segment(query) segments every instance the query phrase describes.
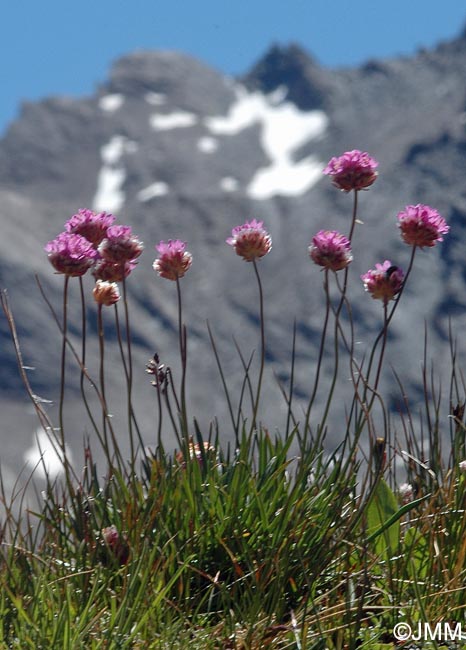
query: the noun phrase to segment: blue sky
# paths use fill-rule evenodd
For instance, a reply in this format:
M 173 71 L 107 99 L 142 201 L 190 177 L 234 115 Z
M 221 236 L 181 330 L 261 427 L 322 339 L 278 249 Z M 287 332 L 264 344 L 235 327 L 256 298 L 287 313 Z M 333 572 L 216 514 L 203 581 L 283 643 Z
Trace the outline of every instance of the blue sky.
M 372 0 L 220 0 L 81 0 L 75 3 L 68 0 L 20 0 L 3 3 L 1 10 L 0 67 L 1 98 L 0 107 L 0 134 L 17 114 L 22 101 L 63 94 L 76 96 L 90 94 L 106 77 L 112 60 L 135 49 L 177 49 L 191 54 L 228 74 L 242 74 L 275 42 L 285 44 L 292 41 L 300 43 L 323 65 L 331 67 L 356 65 L 368 59 L 410 54 L 420 47 L 429 47 L 458 35 L 466 24 L 466 5 L 460 0 L 391 0 L 387 2 Z

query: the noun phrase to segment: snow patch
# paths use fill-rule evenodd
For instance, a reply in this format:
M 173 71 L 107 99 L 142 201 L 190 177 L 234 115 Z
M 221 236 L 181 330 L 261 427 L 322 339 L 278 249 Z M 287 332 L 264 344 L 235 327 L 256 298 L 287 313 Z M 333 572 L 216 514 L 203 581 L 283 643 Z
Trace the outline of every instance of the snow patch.
M 321 177 L 322 163 L 313 155 L 299 161 L 294 160 L 293 155 L 300 147 L 311 140 L 321 137 L 325 132 L 329 120 L 324 112 L 319 110 L 309 111 L 301 111 L 292 102 L 283 102 L 287 92 L 286 87 L 280 87 L 268 96 L 258 92 L 249 93 L 245 88 L 237 90 L 237 99 L 226 116 L 214 116 L 205 119 L 205 125 L 212 134 L 229 136 L 234 135 L 256 124 L 261 127 L 261 144 L 270 161 L 269 165 L 256 171 L 247 188 L 248 195 L 253 199 L 264 200 L 277 195 L 297 196 L 306 193 Z
M 162 93 L 151 92 L 147 92 L 144 97 L 146 102 L 154 106 L 160 106 L 166 103 L 166 95 Z
M 44 478 L 48 475 L 52 480 L 64 471 L 63 464 L 63 454 L 57 442 L 54 444 L 47 433 L 40 428 L 35 434 L 33 443 L 29 449 L 24 453 L 24 460 L 31 468 L 35 468 Z M 66 445 L 66 455 L 68 460 L 71 461 L 71 453 Z
M 220 184 L 220 188 L 225 192 L 233 192 L 237 190 L 239 186 L 239 184 L 238 180 L 232 177 L 225 177 L 221 179 Z
M 141 202 L 146 202 L 151 200 L 151 199 L 166 195 L 169 191 L 169 186 L 165 183 L 160 181 L 154 183 L 139 191 L 137 195 L 137 199 Z
M 123 95 L 115 93 L 103 96 L 99 99 L 98 105 L 100 109 L 106 112 L 113 112 L 119 109 L 123 104 L 125 99 Z
M 126 176 L 126 172 L 121 163 L 121 159 L 124 154 L 131 154 L 136 152 L 138 148 L 137 143 L 126 138 L 125 136 L 117 135 L 112 138 L 106 145 L 102 146 L 101 151 L 102 166 L 99 172 L 96 192 L 93 202 L 93 209 L 97 211 L 118 212 L 124 204 L 125 200 L 125 195 L 122 189 Z
M 218 140 L 208 136 L 206 136 L 199 139 L 197 143 L 197 146 L 200 151 L 207 154 L 214 153 L 218 148 Z
M 165 114 L 155 113 L 150 116 L 150 126 L 155 130 L 170 130 L 178 128 L 186 128 L 194 125 L 197 123 L 198 119 L 195 114 L 183 111 L 172 112 L 174 113 Z

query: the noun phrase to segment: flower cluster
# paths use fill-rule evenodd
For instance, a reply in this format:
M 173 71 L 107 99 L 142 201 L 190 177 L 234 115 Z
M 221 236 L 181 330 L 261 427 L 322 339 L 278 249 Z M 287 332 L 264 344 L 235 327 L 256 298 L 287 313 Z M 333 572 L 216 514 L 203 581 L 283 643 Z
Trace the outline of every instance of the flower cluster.
M 398 214 L 398 223 L 403 241 L 411 246 L 426 247 L 433 247 L 438 242 L 444 241 L 442 235 L 449 233 L 449 227 L 446 223 L 445 219 L 434 209 L 429 206 L 421 204 L 409 205 L 402 211 Z
M 97 283 L 113 283 L 123 281 L 135 267 L 144 245 L 131 231 L 131 227 L 114 225 L 115 216 L 106 212 L 96 213 L 88 209 L 81 209 L 65 223 L 65 230 L 45 246 L 48 257 L 56 272 L 71 277 L 83 276 L 90 268 Z M 94 291 L 94 297 L 98 303 L 107 305 L 113 304 L 118 300 L 114 287 L 110 288 L 103 285 L 97 284 Z
M 403 286 L 404 274 L 402 269 L 392 264 L 389 260 L 385 260 L 383 264 L 376 264 L 374 269 L 367 271 L 361 278 L 364 284 L 365 290 L 371 294 L 372 298 L 383 300 L 385 305 L 396 296 L 401 290 Z
M 227 239 L 226 243 L 232 246 L 238 256 L 242 257 L 245 261 L 250 262 L 266 255 L 272 249 L 272 241 L 270 236 L 267 231 L 263 228 L 263 221 L 252 220 L 232 229 L 232 236 Z
M 426 204 L 409 205 L 398 214 L 398 223 L 403 241 L 415 248 L 433 247 L 437 242 L 443 241 L 443 235 L 449 232 L 449 227 L 443 217 L 434 209 Z M 331 158 L 323 172 L 332 177 L 333 184 L 343 191 L 359 190 L 367 188 L 376 181 L 378 162 L 367 153 L 356 149 L 344 153 L 340 156 Z M 314 237 L 308 250 L 311 258 L 315 263 L 327 269 L 336 271 L 346 267 L 352 261 L 351 242 L 337 231 L 320 231 Z M 376 264 L 374 268 L 361 276 L 366 291 L 375 299 L 380 299 L 386 304 L 401 292 L 405 281 L 404 273 L 399 267 L 386 260 L 383 264 Z
M 332 177 L 334 185 L 343 191 L 348 192 L 352 190 L 360 190 L 365 189 L 372 185 L 377 177 L 377 172 L 378 162 L 367 153 L 356 150 L 352 150 L 338 157 L 331 158 L 323 173 Z
M 183 277 L 192 264 L 192 255 L 186 249 L 186 243 L 179 240 L 168 240 L 168 242 L 162 241 L 155 247 L 160 256 L 154 261 L 153 266 L 154 270 L 163 278 L 175 281 Z
M 347 267 L 353 258 L 350 241 L 343 235 L 336 231 L 326 231 L 320 230 L 313 238 L 311 244 L 308 249 L 311 259 L 317 264 L 329 270 L 337 271 Z

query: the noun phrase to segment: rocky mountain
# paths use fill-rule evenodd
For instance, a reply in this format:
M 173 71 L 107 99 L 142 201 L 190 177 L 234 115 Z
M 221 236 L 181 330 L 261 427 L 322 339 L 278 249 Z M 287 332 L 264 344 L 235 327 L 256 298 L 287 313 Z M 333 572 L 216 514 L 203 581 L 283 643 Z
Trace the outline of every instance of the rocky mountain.
M 59 313 L 63 278 L 55 276 L 42 247 L 62 230 L 64 222 L 81 207 L 110 211 L 142 238 L 147 248 L 128 283 L 134 345 L 135 403 L 145 440 L 155 443 L 155 396 L 144 367 L 155 351 L 178 372 L 176 287 L 153 274 L 156 242 L 174 237 L 186 241 L 195 261 L 182 283 L 185 317 L 189 335 L 189 405 L 204 429 L 217 416 L 224 440 L 231 440 L 226 407 L 205 321 L 209 321 L 234 396 L 241 388 L 241 366 L 234 339 L 247 357 L 258 345 L 257 287 L 251 266 L 242 262 L 224 242 L 232 228 L 250 218 L 262 219 L 273 237 L 273 250 L 260 264 L 266 302 L 267 330 L 267 364 L 261 420 L 273 431 L 283 427 L 286 409 L 274 376 L 289 383 L 293 322 L 297 322 L 296 409 L 304 404 L 312 383 L 324 314 L 321 272 L 308 260 L 307 245 L 320 228 L 347 230 L 351 212 L 351 198 L 333 188 L 322 172 L 329 158 L 354 148 L 370 152 L 380 163 L 377 183 L 360 197 L 360 217 L 364 224 L 357 227 L 350 277 L 355 323 L 361 347 L 381 328 L 381 306 L 365 294 L 358 276 L 386 258 L 406 267 L 410 253 L 399 237 L 395 215 L 408 204 L 425 203 L 436 207 L 452 227 L 443 245 L 418 254 L 411 281 L 394 320 L 388 348 L 385 389 L 390 407 L 398 400 L 389 366 L 394 365 L 413 400 L 420 396 L 425 321 L 429 324 L 429 353 L 440 373 L 449 376 L 448 328 L 450 316 L 458 337 L 458 356 L 465 355 L 466 342 L 461 337 L 466 318 L 464 234 L 466 229 L 466 34 L 408 58 L 369 61 L 359 69 L 325 69 L 298 45 L 274 46 L 242 79 L 232 79 L 179 52 L 136 52 L 116 61 L 107 79 L 92 96 L 79 99 L 56 97 L 25 105 L 0 142 L 0 188 L 2 236 L 0 240 L 0 284 L 8 290 L 30 379 L 37 394 L 53 402 L 48 408 L 55 419 L 59 372 L 59 331 L 37 288 L 35 274 Z M 27 460 L 33 457 L 33 438 L 37 423 L 24 395 L 5 321 L 1 316 L 0 380 L 2 461 L 5 480 L 12 480 Z M 80 463 L 83 437 L 90 433 L 75 380 L 68 388 L 67 433 L 74 456 Z M 122 373 L 116 337 L 108 319 L 109 385 L 116 416 L 119 411 Z M 80 304 L 77 284 L 70 288 L 70 333 L 80 340 Z M 88 358 L 97 356 L 95 312 L 88 300 Z M 336 444 L 341 437 L 344 404 L 329 424 L 329 441 Z M 127 438 L 124 423 L 119 429 L 123 449 Z M 170 429 L 164 432 L 168 445 L 173 444 Z M 322 396 L 329 390 L 323 373 Z

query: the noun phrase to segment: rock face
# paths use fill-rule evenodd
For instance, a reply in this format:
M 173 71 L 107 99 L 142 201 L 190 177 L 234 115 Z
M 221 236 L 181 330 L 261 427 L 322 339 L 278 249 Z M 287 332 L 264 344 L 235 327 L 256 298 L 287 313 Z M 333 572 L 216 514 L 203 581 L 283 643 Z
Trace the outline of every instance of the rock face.
M 261 419 L 270 430 L 283 430 L 286 409 L 274 375 L 287 385 L 290 379 L 293 322 L 297 323 L 295 382 L 296 412 L 299 420 L 312 386 L 324 313 L 322 274 L 310 263 L 306 249 L 313 235 L 322 228 L 347 231 L 351 213 L 351 196 L 339 193 L 321 173 L 330 157 L 354 148 L 370 152 L 380 163 L 378 180 L 371 190 L 360 194 L 360 219 L 354 242 L 350 278 L 356 334 L 362 348 L 379 332 L 383 310 L 363 292 L 359 275 L 386 259 L 406 267 L 410 251 L 400 240 L 395 215 L 408 204 L 425 203 L 436 207 L 451 225 L 451 234 L 434 250 L 419 251 L 411 280 L 393 323 L 386 357 L 415 401 L 421 393 L 424 323 L 429 324 L 429 352 L 441 373 L 449 374 L 448 324 L 451 316 L 458 335 L 464 329 L 466 310 L 464 236 L 466 228 L 466 84 L 466 36 L 408 58 L 368 62 L 359 69 L 327 70 L 296 45 L 272 48 L 242 80 L 232 80 L 187 56 L 171 52 L 137 52 L 116 62 L 106 83 L 92 96 L 80 100 L 57 97 L 25 106 L 0 143 L 1 250 L 0 283 L 8 289 L 30 378 L 35 392 L 54 403 L 48 410 L 55 419 L 59 374 L 59 333 L 34 281 L 35 274 L 60 315 L 62 278 L 54 276 L 42 247 L 62 230 L 64 222 L 82 206 L 115 213 L 120 223 L 129 224 L 145 243 L 146 249 L 128 284 L 134 346 L 134 399 L 145 441 L 155 443 L 155 396 L 143 367 L 154 351 L 178 373 L 176 287 L 156 277 L 152 269 L 157 241 L 177 238 L 187 241 L 195 262 L 182 283 L 184 313 L 189 335 L 189 406 L 205 432 L 215 416 L 224 441 L 233 436 L 205 321 L 209 321 L 235 401 L 241 388 L 241 366 L 234 339 L 247 358 L 259 346 L 257 289 L 252 267 L 240 260 L 224 242 L 233 227 L 250 218 L 262 219 L 273 237 L 273 251 L 260 262 L 266 303 L 267 329 L 267 363 Z M 2 461 L 7 475 L 13 478 L 28 457 L 36 422 L 22 390 L 4 316 L 0 318 L 2 340 L 0 369 Z M 78 369 L 70 361 L 67 420 L 69 443 L 78 460 L 83 439 L 92 430 L 79 404 Z M 122 401 L 122 373 L 116 336 L 108 314 L 108 361 L 110 402 L 117 415 Z M 91 371 L 97 350 L 90 278 L 85 284 L 88 295 L 88 350 Z M 70 332 L 80 341 L 80 302 L 77 282 L 70 287 Z M 329 442 L 334 445 L 341 439 L 344 404 L 329 421 Z M 393 408 L 399 397 L 387 364 L 384 381 L 387 404 Z M 324 367 L 314 421 L 329 389 L 329 377 Z M 350 374 L 345 364 L 339 376 L 343 393 Z M 118 430 L 123 450 L 127 445 L 125 423 Z M 458 355 L 464 354 L 466 343 L 458 339 Z M 169 428 L 165 442 L 174 444 Z M 446 414 L 441 426 L 448 432 Z

